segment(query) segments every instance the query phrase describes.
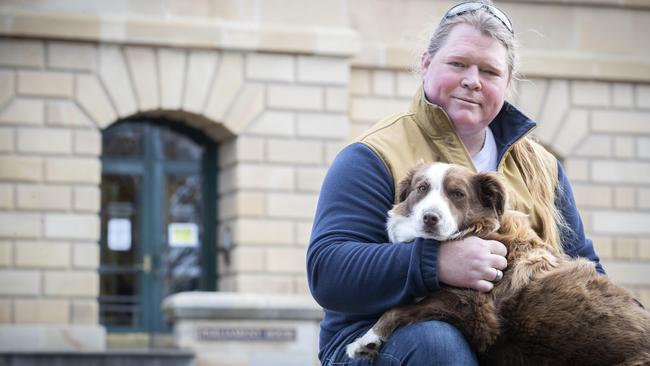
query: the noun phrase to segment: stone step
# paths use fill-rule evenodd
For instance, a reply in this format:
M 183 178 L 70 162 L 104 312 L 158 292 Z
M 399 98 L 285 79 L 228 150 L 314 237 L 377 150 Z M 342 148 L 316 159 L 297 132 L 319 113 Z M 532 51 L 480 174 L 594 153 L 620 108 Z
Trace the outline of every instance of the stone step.
M 0 366 L 114 366 L 195 366 L 195 354 L 191 351 L 175 349 L 151 349 L 133 350 L 112 350 L 100 352 L 42 351 L 34 352 L 16 352 L 6 351 L 0 352 Z

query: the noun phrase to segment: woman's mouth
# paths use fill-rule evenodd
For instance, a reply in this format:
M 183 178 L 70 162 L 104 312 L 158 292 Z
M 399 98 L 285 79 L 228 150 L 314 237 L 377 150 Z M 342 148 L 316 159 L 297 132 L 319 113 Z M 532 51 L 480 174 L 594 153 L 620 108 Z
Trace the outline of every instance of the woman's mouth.
M 462 103 L 476 106 L 480 105 L 480 103 L 474 100 L 467 98 L 457 97 L 453 97 L 453 98 Z

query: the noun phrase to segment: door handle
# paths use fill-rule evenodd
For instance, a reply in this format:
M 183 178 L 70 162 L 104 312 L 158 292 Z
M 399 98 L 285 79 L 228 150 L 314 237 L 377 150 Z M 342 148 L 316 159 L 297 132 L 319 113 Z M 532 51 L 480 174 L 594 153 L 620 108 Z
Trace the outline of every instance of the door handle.
M 136 265 L 136 268 L 142 271 L 146 274 L 150 273 L 152 269 L 152 260 L 151 255 L 147 254 L 143 256 L 143 262 L 139 264 Z

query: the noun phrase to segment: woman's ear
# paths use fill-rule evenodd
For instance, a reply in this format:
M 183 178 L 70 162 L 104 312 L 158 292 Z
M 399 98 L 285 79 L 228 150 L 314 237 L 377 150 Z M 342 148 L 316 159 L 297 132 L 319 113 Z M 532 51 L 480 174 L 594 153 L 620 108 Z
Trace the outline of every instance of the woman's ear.
M 421 56 L 420 67 L 420 71 L 421 75 L 424 75 L 429 66 L 431 61 L 431 57 L 428 52 L 425 51 Z

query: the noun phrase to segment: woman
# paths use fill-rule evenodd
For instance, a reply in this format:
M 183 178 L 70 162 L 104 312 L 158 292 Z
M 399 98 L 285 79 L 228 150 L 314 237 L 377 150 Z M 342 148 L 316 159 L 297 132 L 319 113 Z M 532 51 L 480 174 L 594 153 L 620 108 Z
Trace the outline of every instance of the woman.
M 586 238 L 568 181 L 556 159 L 526 136 L 534 126 L 533 122 L 503 99 L 516 71 L 515 39 L 511 22 L 503 12 L 485 1 L 458 4 L 445 14 L 421 59 L 422 86 L 416 94 L 409 112 L 381 121 L 340 153 L 330 169 L 322 187 L 307 258 L 309 282 L 313 296 L 326 311 L 321 330 L 319 357 L 324 365 L 432 365 L 465 365 L 478 364 L 475 355 L 458 330 L 445 322 L 429 321 L 402 327 L 391 336 L 374 361 L 348 359 L 344 347 L 366 331 L 382 313 L 391 308 L 437 291 L 442 284 L 489 292 L 507 266 L 503 244 L 474 237 L 442 243 L 419 238 L 407 245 L 401 243 L 389 244 L 385 231 L 386 213 L 395 202 L 395 186 L 418 160 L 456 163 L 481 171 L 497 171 L 507 183 L 511 207 L 530 215 L 533 226 L 539 235 L 573 256 L 588 257 L 603 272 L 590 240 Z

